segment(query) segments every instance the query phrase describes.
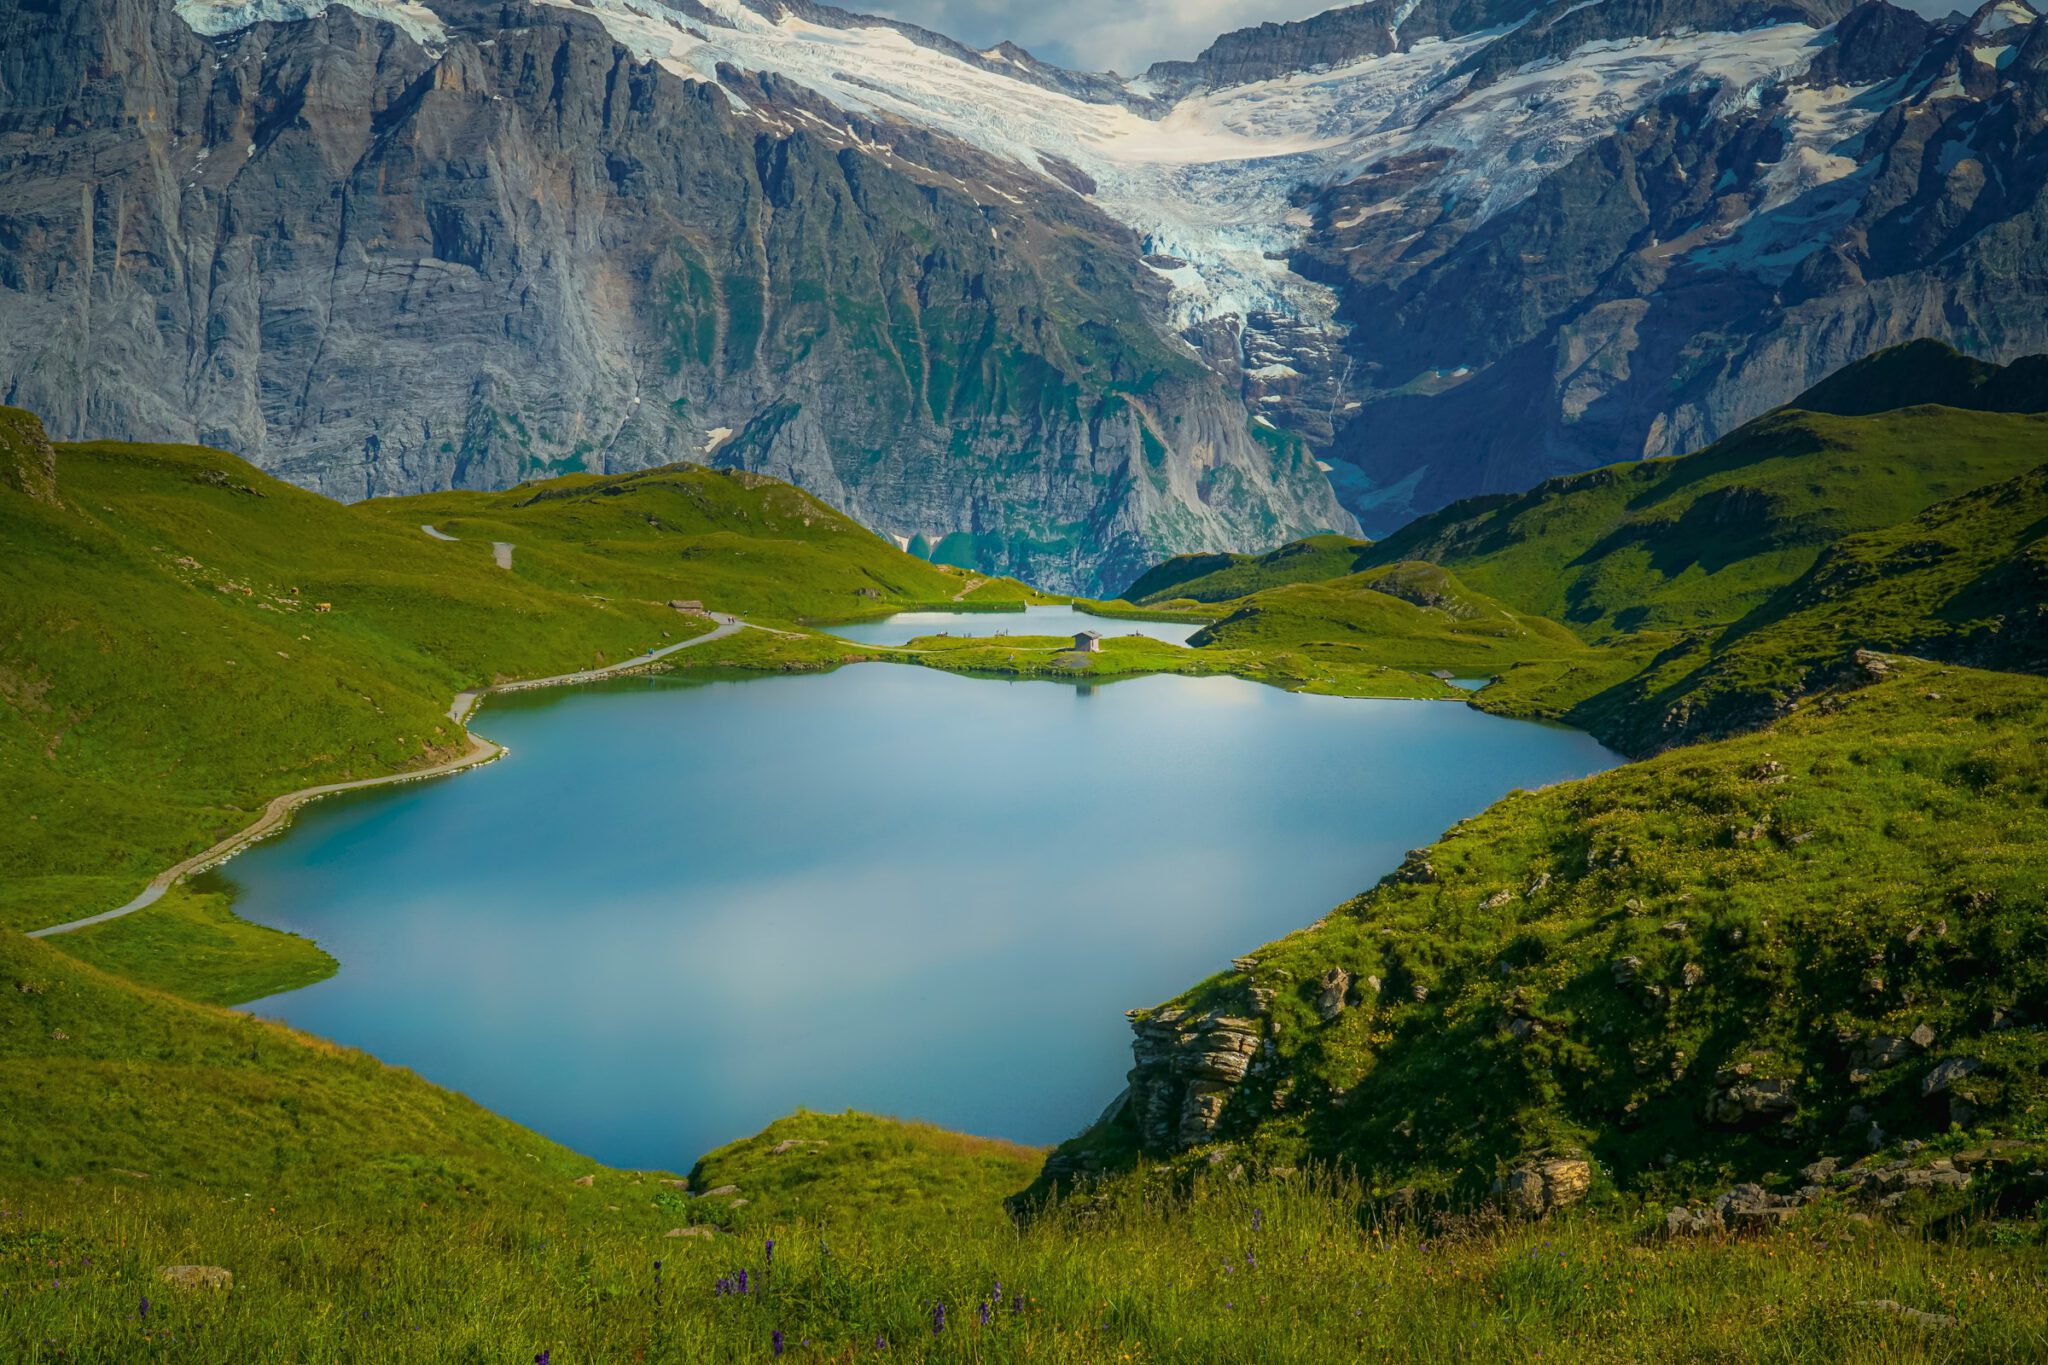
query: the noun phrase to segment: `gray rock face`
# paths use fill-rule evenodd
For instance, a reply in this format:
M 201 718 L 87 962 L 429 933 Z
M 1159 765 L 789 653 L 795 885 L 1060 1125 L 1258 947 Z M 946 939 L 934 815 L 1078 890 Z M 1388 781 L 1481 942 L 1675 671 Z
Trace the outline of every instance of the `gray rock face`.
M 1523 489 L 1543 478 L 1622 460 L 1694 450 L 1875 350 L 1926 335 L 2005 361 L 2048 348 L 2048 280 L 2037 245 L 2048 226 L 2048 22 L 1988 14 L 1945 28 L 1888 5 L 1819 0 L 1798 7 L 1694 1 L 1553 8 L 1493 42 L 1459 70 L 1480 88 L 1532 60 L 1563 58 L 1586 43 L 1676 30 L 1757 32 L 1791 17 L 1825 30 L 1803 75 L 1763 82 L 1739 102 L 1718 82 L 1670 94 L 1584 146 L 1520 203 L 1482 217 L 1481 194 L 1460 191 L 1451 150 L 1391 158 L 1324 192 L 1295 268 L 1340 293 L 1350 417 L 1339 422 L 1325 455 L 1372 536 L 1457 498 Z M 1819 154 L 1835 159 L 1794 184 L 1786 181 L 1789 119 L 1855 91 L 1875 116 Z
M 1214 1013 L 1192 1017 L 1174 1008 L 1134 1021 L 1133 1069 L 1130 1073 L 1130 1110 L 1135 1116 L 1141 1141 L 1145 1149 L 1168 1154 L 1208 1141 L 1216 1134 L 1231 1096 L 1247 1076 L 1260 1049 L 1259 1029 L 1253 1021 Z
M 1574 1158 L 1550 1158 L 1517 1167 L 1500 1180 L 1497 1189 L 1508 1212 L 1519 1217 L 1539 1218 L 1554 1210 L 1582 1201 L 1592 1186 L 1592 1167 L 1588 1161 Z
M 199 441 L 228 448 L 282 476 L 344 499 L 696 459 L 789 477 L 887 535 L 925 538 L 946 556 L 1060 587 L 1100 590 L 1179 550 L 1264 547 L 1313 530 L 1353 528 L 1303 441 L 1256 435 L 1238 398 L 1163 329 L 1164 284 L 1139 262 L 1132 236 L 1064 188 L 917 130 L 851 116 L 771 77 L 729 76 L 744 100 L 630 58 L 594 20 L 570 7 L 430 0 L 445 32 L 431 43 L 345 7 L 203 39 L 162 0 L 0 1 L 0 400 L 41 412 L 55 436 Z

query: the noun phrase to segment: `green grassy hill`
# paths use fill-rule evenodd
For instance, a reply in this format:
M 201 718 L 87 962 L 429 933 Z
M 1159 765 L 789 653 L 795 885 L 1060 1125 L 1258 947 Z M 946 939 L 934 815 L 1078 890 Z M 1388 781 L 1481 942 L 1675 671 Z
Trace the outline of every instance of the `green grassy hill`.
M 702 1159 L 687 1176 L 605 1170 L 398 1068 L 214 1006 L 316 979 L 329 965 L 317 946 L 245 924 L 205 881 L 113 925 L 37 943 L 11 930 L 125 899 L 143 875 L 240 824 L 264 797 L 314 780 L 423 765 L 461 741 L 444 708 L 458 687 L 623 658 L 703 628 L 665 603 L 683 597 L 787 626 L 957 598 L 993 606 L 1033 595 L 906 557 L 787 485 L 684 468 L 340 508 L 212 451 L 47 444 L 25 414 L 0 415 L 0 887 L 0 1358 L 31 1360 L 681 1361 L 895 1357 L 944 1360 L 2033 1359 L 2048 1354 L 2048 860 L 2048 685 L 2043 635 L 2044 418 L 1919 407 L 1858 417 L 1783 411 L 1699 455 L 1583 475 L 1371 545 L 1338 540 L 1161 575 L 1158 589 L 1219 613 L 1191 649 L 1117 638 L 1090 656 L 1054 640 L 930 641 L 889 657 L 967 672 L 1108 679 L 1149 671 L 1230 672 L 1313 689 L 1447 696 L 1428 670 L 1499 676 L 1481 704 L 1597 725 L 1638 752 L 1731 730 L 1585 781 L 1508 796 L 1347 904 L 1136 1020 L 1147 1041 L 1137 1092 L 1040 1170 L 1037 1152 L 869 1116 L 799 1114 Z M 825 668 L 857 655 L 823 635 L 745 632 L 690 655 L 693 667 Z M 1586 1197 L 1533 1222 L 1503 1215 L 1541 1163 L 1586 1160 Z M 1761 1200 L 1710 1236 L 1665 1238 L 1666 1214 L 1751 1180 Z M 232 1292 L 167 1284 L 170 1265 L 222 1266 Z
M 347 507 L 267 477 L 221 451 L 96 443 L 50 448 L 32 417 L 8 410 L 0 427 L 0 774 L 12 818 L 0 825 L 0 925 L 29 927 L 121 903 L 153 872 L 243 826 L 268 797 L 307 785 L 427 766 L 462 752 L 464 731 L 444 713 L 458 690 L 620 661 L 707 630 L 705 619 L 669 609 L 669 600 L 696 600 L 772 622 L 818 613 L 847 617 L 953 598 L 974 581 L 911 558 L 794 488 L 753 476 L 679 467 L 614 478 L 578 477 L 500 494 L 455 494 Z M 514 544 L 509 571 L 494 562 L 492 540 Z M 455 542 L 433 540 L 419 526 L 438 519 Z
M 1155 604 L 1181 600 L 1212 603 L 1243 597 L 1265 588 L 1342 577 L 1359 569 L 1372 543 L 1333 534 L 1306 538 L 1263 554 L 1189 554 L 1170 559 L 1145 573 L 1125 590 L 1123 597 L 1132 603 Z
M 1557 623 L 1515 610 L 1466 586 L 1457 575 L 1436 565 L 1409 561 L 1323 582 L 1301 583 L 1260 590 L 1189 640 L 1196 647 L 1296 649 L 1333 661 L 1351 655 L 1378 665 L 1422 671 L 1446 670 L 1464 677 L 1486 676 L 1517 662 L 1575 657 L 1588 653 L 1586 644 Z
M 1458 826 L 1368 893 L 1168 1003 L 1190 1021 L 1220 1013 L 1268 1039 L 1240 1086 L 1228 1087 L 1213 1140 L 1230 1144 L 1232 1159 L 1267 1167 L 1335 1160 L 1386 1192 L 1402 1186 L 1468 1203 L 1485 1197 L 1500 1174 L 1545 1154 L 1586 1154 L 1618 1189 L 1673 1200 L 1749 1180 L 1789 1193 L 1816 1158 L 1850 1160 L 1912 1140 L 1952 1152 L 2015 1140 L 2048 1152 L 2048 861 L 2048 680 L 1897 661 L 1879 684 L 1834 693 L 1763 733 L 1684 749 L 1585 780 L 1510 798 Z M 1185 1134 L 1149 1126 L 1157 1103 L 1179 1118 L 1190 1085 L 1181 1069 L 1063 1152 L 1082 1168 L 1177 1150 Z M 2011 1197 L 2027 1208 L 2045 1192 L 2021 1165 Z M 1949 1084 L 1932 1080 L 1950 1062 L 1965 1069 Z
M 1374 545 L 1370 556 L 1381 564 L 1421 558 L 1453 568 L 1469 585 L 1526 612 L 1549 616 L 1591 640 L 1627 632 L 1684 629 L 1733 621 L 1806 572 L 1829 544 L 1843 536 L 1893 525 L 1940 501 L 2025 472 L 2042 461 L 2048 449 L 2048 416 L 1920 407 L 1849 417 L 1780 409 L 1695 454 L 1620 465 L 1547 482 L 1520 496 L 1452 506 Z
M 1758 726 L 1854 667 L 1857 650 L 1895 651 L 1984 667 L 2048 673 L 2048 464 L 2020 476 L 1943 503 L 1896 526 L 1843 539 L 1828 548 L 1808 572 L 1722 632 L 1694 636 L 1626 684 L 1580 708 L 1589 722 L 1622 734 L 1637 751 Z

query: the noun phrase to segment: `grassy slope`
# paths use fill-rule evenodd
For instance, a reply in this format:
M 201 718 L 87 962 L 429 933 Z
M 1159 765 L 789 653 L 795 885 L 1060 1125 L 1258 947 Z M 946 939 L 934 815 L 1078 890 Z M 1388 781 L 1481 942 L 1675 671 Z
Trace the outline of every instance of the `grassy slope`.
M 1753 735 L 1508 802 L 1457 830 L 1435 856 L 1439 882 L 1391 884 L 1260 956 L 1261 983 L 1276 985 L 1291 1104 L 1237 1135 L 1248 1184 L 1219 1167 L 1183 1203 L 1135 1177 L 1100 1201 L 1011 1230 L 972 1214 L 1020 1165 L 1015 1154 L 858 1118 L 797 1117 L 785 1131 L 828 1143 L 774 1156 L 761 1138 L 706 1158 L 697 1175 L 741 1184 L 743 1198 L 696 1202 L 649 1178 L 603 1172 L 587 1190 L 568 1183 L 587 1164 L 405 1074 L 260 1024 L 151 994 L 0 933 L 0 1083 L 10 1120 L 0 1141 L 0 1340 L 69 1357 L 481 1359 L 753 1358 L 783 1326 L 794 1350 L 833 1356 L 885 1336 L 899 1350 L 948 1358 L 1311 1359 L 1553 1354 L 1571 1358 L 2039 1355 L 2048 1345 L 2037 1226 L 2007 1221 L 1981 1230 L 2013 1248 L 1937 1244 L 1806 1214 L 1819 1237 L 1650 1253 L 1634 1246 L 1631 1195 L 1606 1186 L 1604 1213 L 1557 1228 L 1477 1234 L 1452 1246 L 1354 1232 L 1362 1190 L 1262 1182 L 1258 1171 L 1310 1152 L 1347 1158 L 1373 1178 L 1471 1193 L 1501 1157 L 1540 1145 L 1589 1147 L 1626 1191 L 1674 1195 L 1789 1166 L 1820 1142 L 1856 1147 L 1845 1106 L 1864 1103 L 1898 1136 L 1935 1132 L 1950 1111 L 1919 1099 L 1915 1083 L 1931 1057 L 1966 1051 L 1988 1063 L 1968 1087 L 1984 1130 L 2038 1142 L 2039 1033 L 1988 1029 L 1990 1009 L 2048 999 L 2039 971 L 2040 683 L 1904 664 L 1901 676 Z M 475 537 L 530 545 L 536 593 L 625 598 L 638 551 L 577 552 L 545 508 L 507 509 L 444 552 L 476 556 Z M 1790 1131 L 1701 1139 L 1697 1090 L 1736 1049 L 1763 1074 L 1793 1077 L 1803 1107 Z M 1447 597 L 1433 607 L 1350 584 L 1336 618 L 1378 622 L 1382 597 L 1421 616 L 1375 627 L 1394 649 L 1438 647 L 1468 630 L 1460 606 L 1497 607 L 1458 579 L 1403 571 L 1393 586 Z M 1504 615 L 1493 642 L 1512 686 L 1567 692 L 1617 657 Z M 1301 990 L 1331 960 L 1431 989 L 1318 1022 Z M 1934 1054 L 1862 1081 L 1847 1076 L 1838 1029 L 1904 1030 L 1923 1018 L 1939 1028 Z M 747 635 L 709 649 L 705 662 L 811 668 L 855 653 L 812 637 L 786 645 Z M 233 1264 L 236 1294 L 193 1298 L 152 1288 L 152 1267 L 173 1260 Z M 1646 986 L 1700 963 L 1706 980 L 1660 1004 L 1616 990 L 1608 963 L 1621 950 L 1644 958 Z M 779 1239 L 769 1293 L 712 1298 L 708 1281 L 763 1262 L 751 1238 Z M 1962 1329 L 1939 1336 L 1854 1303 L 1870 1297 L 1963 1314 Z M 1030 1296 L 1024 1311 L 985 1332 L 972 1312 L 992 1276 Z M 35 674 L 8 675 L 8 715 L 39 716 Z M 702 1222 L 740 1229 L 748 1238 L 662 1239 L 665 1227 Z M 1242 1009 L 1235 976 L 1191 994 Z M 132 969 L 144 957 L 109 940 L 97 960 Z M 411 511 L 363 512 L 402 540 Z M 218 977 L 197 970 L 155 978 L 185 991 Z M 1517 1041 L 1501 1022 L 1512 1013 L 1544 1025 Z M 930 1335 L 931 1304 L 950 1304 L 949 1334 Z M 1316 1102 L 1335 1083 L 1359 1097 L 1341 1107 Z M 1122 672 L 1116 641 L 1089 669 Z M 144 1287 L 158 1297 L 153 1320 L 135 1316 Z M 169 902 L 206 929 L 207 906 Z M 1875 961 L 1884 992 L 1860 993 Z
M 905 554 L 804 491 L 762 475 L 682 466 L 628 475 L 576 475 L 499 492 L 444 492 L 358 504 L 360 514 L 417 537 L 423 523 L 458 539 L 442 551 L 481 566 L 490 564 L 491 542 L 514 543 L 514 570 L 523 578 L 563 592 L 655 601 L 694 599 L 769 621 L 850 620 L 912 605 L 947 603 L 974 579 Z M 978 592 L 976 602 L 1003 600 L 1001 579 Z
M 0 925 L 29 926 L 120 903 L 149 874 L 243 825 L 267 797 L 303 786 L 425 766 L 461 751 L 462 731 L 443 714 L 455 691 L 504 678 L 552 674 L 631 657 L 707 628 L 664 604 L 690 598 L 773 621 L 819 611 L 848 615 L 952 597 L 968 580 L 910 558 L 786 484 L 684 468 L 610 479 L 581 477 L 506 494 L 455 494 L 350 509 L 266 477 L 230 456 L 205 449 L 92 444 L 57 448 L 57 505 L 0 486 L 0 776 L 13 818 L 0 825 Z M 510 573 L 492 563 L 489 539 L 518 544 Z M 465 540 L 437 543 L 418 529 L 437 517 Z M 0 441 L 19 456 L 21 414 L 11 414 Z M 483 510 L 474 525 L 451 511 L 472 504 Z
M 1229 648 L 1296 649 L 1333 662 L 1350 657 L 1384 666 L 1424 671 L 1446 670 L 1465 676 L 1485 676 L 1524 661 L 1575 659 L 1590 652 L 1582 641 L 1556 623 L 1515 610 L 1468 588 L 1455 574 L 1431 564 L 1404 562 L 1325 582 L 1296 584 L 1264 590 L 1238 604 L 1232 613 L 1192 638 L 1191 644 Z
M 1620 465 L 1546 482 L 1524 495 L 1456 505 L 1421 520 L 1372 548 L 1376 563 L 1422 558 L 1452 567 L 1474 590 L 1566 624 L 1590 640 L 1627 632 L 1684 629 L 1733 621 L 1807 570 L 1826 546 L 1841 536 L 1895 524 L 1933 504 L 2023 472 L 2041 462 L 2048 443 L 2048 416 L 1980 413 L 1926 406 L 1854 418 L 1782 409 L 1691 455 Z
M 1609 731 L 1626 731 L 1631 746 L 1642 749 L 1763 724 L 1818 684 L 1840 674 L 1857 649 L 1893 650 L 1978 665 L 2035 672 L 2048 669 L 2048 468 L 2044 467 L 1941 504 L 1899 525 L 1845 539 L 1830 547 L 1810 571 L 1722 633 L 1696 635 L 1636 678 L 1580 708 L 1585 718 Z
M 1276 1060 L 1235 1096 L 1222 1134 L 1262 1161 L 1342 1160 L 1382 1187 L 1412 1184 L 1468 1198 L 1483 1193 L 1502 1166 L 1537 1150 L 1588 1150 L 1623 1188 L 1677 1196 L 1751 1178 L 1786 1184 L 1814 1156 L 1864 1153 L 1873 1118 L 1890 1141 L 1938 1138 L 1960 1119 L 1970 1138 L 2048 1139 L 2048 921 L 2041 913 L 2048 890 L 2048 681 L 1902 661 L 1882 684 L 1825 698 L 1766 732 L 1684 749 L 1573 784 L 1511 796 L 1425 851 L 1435 880 L 1392 877 L 1318 924 L 1255 952 L 1256 970 L 1213 977 L 1172 1004 L 1249 1015 L 1253 986 L 1275 990 Z M 1790 1120 L 1719 1129 L 1701 1121 L 1707 1100 L 1736 1065 L 1791 1083 L 1799 1108 Z M 1852 1039 L 1910 1033 L 1922 1022 L 1934 1028 L 1934 1045 L 1867 1077 L 1852 1076 Z M 1333 966 L 1380 983 L 1329 1023 L 1312 1008 L 1318 981 Z M 1984 1063 L 1962 1088 L 1973 1115 L 1920 1088 L 1933 1063 L 1953 1056 Z M 1125 1120 L 1070 1144 L 1069 1151 L 1127 1151 L 1135 1137 Z M 1639 958 L 1635 981 L 1617 980 L 1614 962 Z M 2002 1010 L 2022 1027 L 1993 1027 Z
M 1358 570 L 1372 543 L 1332 534 L 1305 538 L 1263 554 L 1190 554 L 1167 560 L 1137 579 L 1123 594 L 1132 603 L 1156 604 L 1174 601 L 1213 603 L 1242 597 L 1265 588 L 1342 577 Z

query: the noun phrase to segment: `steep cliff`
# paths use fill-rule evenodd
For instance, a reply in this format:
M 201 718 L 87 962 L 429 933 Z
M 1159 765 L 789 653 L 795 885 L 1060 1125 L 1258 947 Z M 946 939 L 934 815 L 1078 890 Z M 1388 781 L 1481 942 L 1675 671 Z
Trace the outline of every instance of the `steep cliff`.
M 503 484 L 551 472 L 628 469 L 690 457 L 790 476 L 880 531 L 990 569 L 1087 590 L 1123 580 L 1165 551 L 1273 544 L 1299 532 L 1351 525 L 1302 442 L 1255 429 L 1236 400 L 1163 329 L 1166 286 L 1140 263 L 1130 235 L 1065 188 L 916 129 L 845 113 L 782 81 L 726 72 L 738 96 L 636 59 L 590 16 L 551 5 L 248 5 L 105 0 L 56 7 L 6 0 L 0 22 L 0 396 L 44 412 L 55 434 L 201 441 L 237 450 L 277 474 L 338 497 Z

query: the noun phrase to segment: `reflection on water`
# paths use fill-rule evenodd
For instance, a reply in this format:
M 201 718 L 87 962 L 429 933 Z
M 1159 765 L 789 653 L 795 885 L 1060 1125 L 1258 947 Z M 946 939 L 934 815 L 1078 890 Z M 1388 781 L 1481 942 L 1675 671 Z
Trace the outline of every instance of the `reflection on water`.
M 674 1168 L 797 1107 L 870 1109 L 1038 1143 L 1071 1135 L 1115 1094 L 1130 1063 L 1123 1009 L 1157 1002 L 1372 883 L 1411 848 L 1508 790 L 1587 774 L 1616 760 L 1588 737 L 1447 705 L 1306 697 L 1227 678 L 1150 677 L 1081 692 L 1061 684 L 988 681 L 872 664 L 823 674 L 702 685 L 655 679 L 493 700 L 476 721 L 512 757 L 462 777 L 321 803 L 227 868 L 246 916 L 317 937 L 343 964 L 335 979 L 251 1007 L 402 1064 L 608 1163 Z

